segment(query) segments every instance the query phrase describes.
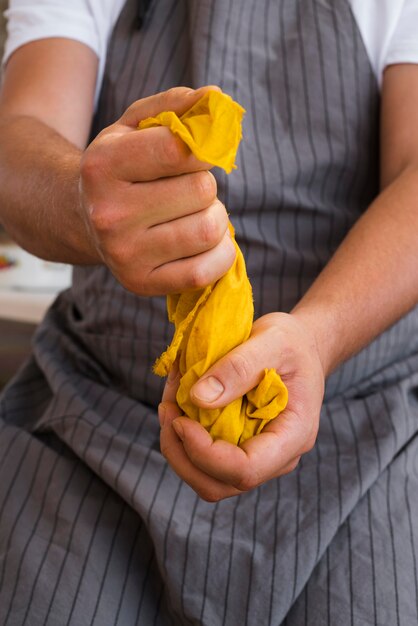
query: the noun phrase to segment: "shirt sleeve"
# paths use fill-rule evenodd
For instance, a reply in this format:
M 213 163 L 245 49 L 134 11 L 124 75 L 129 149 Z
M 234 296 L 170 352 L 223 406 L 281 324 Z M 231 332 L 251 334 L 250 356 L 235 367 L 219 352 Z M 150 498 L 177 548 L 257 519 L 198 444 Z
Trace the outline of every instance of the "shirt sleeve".
M 101 86 L 107 49 L 107 44 L 115 23 L 125 1 L 123 0 L 37 0 L 10 0 L 8 9 L 5 13 L 7 21 L 7 35 L 3 60 L 5 64 L 11 54 L 21 46 L 30 42 L 51 37 L 58 37 L 69 38 L 80 42 L 90 47 L 97 54 L 99 62 L 98 78 L 96 92 L 96 100 Z
M 418 63 L 418 0 L 404 0 L 403 7 L 389 44 L 382 69 L 390 65 L 398 63 Z

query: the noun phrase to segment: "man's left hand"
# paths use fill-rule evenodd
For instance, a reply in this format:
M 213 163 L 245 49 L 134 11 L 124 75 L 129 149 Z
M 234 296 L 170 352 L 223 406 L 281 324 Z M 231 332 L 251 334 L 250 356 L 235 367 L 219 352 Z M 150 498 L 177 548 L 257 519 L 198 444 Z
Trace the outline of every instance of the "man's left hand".
M 237 446 L 222 440 L 213 441 L 210 435 L 199 423 L 184 416 L 176 403 L 176 397 L 180 376 L 177 368 L 173 368 L 166 385 L 159 411 L 161 426 L 161 451 L 176 473 L 186 482 L 205 500 L 213 502 L 251 490 L 269 480 L 291 472 L 297 466 L 302 455 L 311 450 L 315 442 L 319 425 L 319 418 L 324 392 L 324 372 L 315 339 L 308 329 L 294 314 L 272 313 L 259 318 L 254 324 L 250 338 L 212 366 L 191 390 L 191 397 L 194 403 L 203 408 L 219 408 L 244 395 L 259 383 L 266 368 L 275 368 L 288 388 L 289 400 L 286 409 L 277 417 L 267 424 L 261 433 Z

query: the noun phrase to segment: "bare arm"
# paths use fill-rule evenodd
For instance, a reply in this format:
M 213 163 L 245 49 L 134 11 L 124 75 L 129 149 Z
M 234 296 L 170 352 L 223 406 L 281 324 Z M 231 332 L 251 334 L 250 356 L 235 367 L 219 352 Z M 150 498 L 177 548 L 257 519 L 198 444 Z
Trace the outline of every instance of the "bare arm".
M 228 234 L 226 209 L 217 198 L 216 182 L 206 165 L 196 160 L 186 146 L 165 127 L 136 131 L 138 121 L 167 109 L 182 114 L 202 96 L 204 91 L 179 88 L 135 102 L 112 124 L 101 132 L 85 150 L 92 116 L 97 67 L 97 58 L 87 46 L 68 39 L 49 39 L 24 45 L 14 53 L 7 66 L 0 102 L 0 219 L 16 241 L 29 251 L 43 258 L 78 264 L 105 263 L 126 288 L 141 295 L 163 294 L 206 285 L 220 277 L 233 264 L 235 249 Z
M 418 65 L 399 65 L 389 67 L 385 72 L 382 95 L 381 128 L 381 182 L 382 192 L 352 229 L 330 262 L 295 309 L 294 314 L 311 328 L 316 335 L 326 375 L 358 351 L 418 303 Z
M 78 210 L 79 201 L 78 184 L 81 155 L 87 141 L 93 110 L 93 103 L 98 60 L 92 50 L 80 43 L 64 39 L 48 39 L 31 43 L 18 49 L 11 57 L 6 67 L 0 102 L 0 220 L 18 243 L 34 254 L 47 259 L 76 263 L 98 262 L 98 256 L 86 239 L 84 225 Z

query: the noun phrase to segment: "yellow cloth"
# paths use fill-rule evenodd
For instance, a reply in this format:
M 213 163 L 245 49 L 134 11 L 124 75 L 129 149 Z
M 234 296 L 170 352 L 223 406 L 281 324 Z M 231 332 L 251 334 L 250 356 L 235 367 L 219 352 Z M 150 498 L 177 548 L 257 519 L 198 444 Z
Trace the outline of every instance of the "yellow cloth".
M 251 286 L 247 276 L 244 258 L 234 238 L 237 254 L 233 266 L 220 280 L 204 289 L 167 296 L 168 319 L 175 324 L 175 333 L 171 344 L 155 364 L 154 371 L 161 376 L 167 376 L 177 356 L 181 375 L 180 385 L 177 394 L 177 402 L 187 416 L 200 422 L 208 431 L 214 439 L 223 439 L 235 444 L 239 444 L 260 432 L 268 421 L 276 417 L 286 407 L 288 394 L 286 387 L 274 369 L 265 370 L 263 378 L 256 388 L 222 409 L 200 409 L 191 402 L 189 394 L 191 387 L 215 362 L 248 339 L 252 328 L 254 311 Z M 241 122 L 244 110 L 228 96 L 215 91 L 210 91 L 180 119 L 172 113 L 163 113 L 155 118 L 140 123 L 139 127 L 144 128 L 157 124 L 166 125 L 180 136 L 200 160 L 222 167 L 227 171 L 232 170 L 241 136 Z M 234 229 L 230 226 L 232 237 Z
M 202 161 L 223 168 L 228 174 L 237 167 L 234 163 L 237 149 L 242 137 L 241 123 L 245 110 L 229 96 L 216 91 L 208 91 L 198 102 L 179 118 L 174 112 L 164 112 L 155 117 L 147 118 L 139 123 L 138 128 L 143 129 L 158 126 L 168 126 L 172 132 L 183 140 L 197 158 Z

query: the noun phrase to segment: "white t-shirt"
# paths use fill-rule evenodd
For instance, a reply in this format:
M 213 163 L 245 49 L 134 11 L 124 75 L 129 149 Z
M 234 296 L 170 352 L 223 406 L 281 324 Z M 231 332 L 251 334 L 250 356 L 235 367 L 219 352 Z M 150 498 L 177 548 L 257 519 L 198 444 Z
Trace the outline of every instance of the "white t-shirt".
M 20 46 L 31 41 L 51 37 L 64 37 L 77 40 L 91 47 L 98 54 L 99 66 L 97 92 L 99 92 L 102 80 L 108 42 L 114 26 L 126 0 L 35 0 L 10 0 L 6 16 L 8 20 L 8 34 L 3 62 Z M 384 68 L 391 64 L 400 63 L 418 63 L 418 0 L 349 0 L 373 68 L 379 84 L 381 84 Z

